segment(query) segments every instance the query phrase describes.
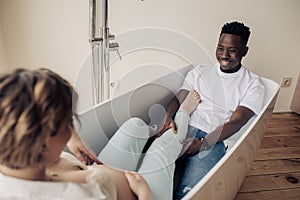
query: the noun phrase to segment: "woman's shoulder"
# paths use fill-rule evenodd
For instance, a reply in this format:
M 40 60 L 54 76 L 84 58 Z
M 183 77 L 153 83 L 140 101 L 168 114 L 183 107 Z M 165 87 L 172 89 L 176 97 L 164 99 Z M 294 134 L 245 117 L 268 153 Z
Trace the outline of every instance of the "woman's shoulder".
M 93 200 L 100 199 L 109 199 L 108 196 L 110 195 L 102 195 L 103 198 L 99 198 L 91 188 L 86 185 L 88 184 L 83 184 L 71 182 L 62 182 L 40 181 L 35 181 L 20 179 L 12 177 L 6 176 L 0 173 L 0 199 L 15 200 L 25 200 L 36 199 L 72 199 L 76 200 L 85 199 L 89 199 Z
M 53 181 L 65 181 L 74 182 L 81 185 L 89 193 L 93 196 L 97 196 L 101 198 L 98 199 L 116 199 L 116 190 L 113 182 L 109 174 L 104 166 L 86 166 L 82 163 L 75 157 L 71 153 L 63 152 L 60 157 L 59 161 L 49 168 L 49 172 L 52 173 Z

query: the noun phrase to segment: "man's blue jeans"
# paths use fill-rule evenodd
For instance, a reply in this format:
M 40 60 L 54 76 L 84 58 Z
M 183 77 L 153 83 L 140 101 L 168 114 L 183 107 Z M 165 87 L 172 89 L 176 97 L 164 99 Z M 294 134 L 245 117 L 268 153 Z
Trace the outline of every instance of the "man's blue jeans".
M 217 143 L 208 150 L 202 151 L 195 155 L 186 159 L 185 168 L 180 182 L 177 188 L 174 199 L 181 199 L 206 175 L 209 171 L 224 155 L 226 151 L 225 146 L 223 142 Z M 203 137 L 207 135 L 207 133 L 195 127 L 189 126 L 188 131 L 188 137 L 192 137 L 199 138 Z

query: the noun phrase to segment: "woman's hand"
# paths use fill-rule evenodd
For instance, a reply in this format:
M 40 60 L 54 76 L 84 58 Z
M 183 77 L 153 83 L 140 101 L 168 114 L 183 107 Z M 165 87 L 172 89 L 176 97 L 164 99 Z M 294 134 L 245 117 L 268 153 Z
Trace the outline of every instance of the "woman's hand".
M 71 152 L 82 162 L 87 165 L 91 165 L 94 161 L 95 162 L 98 164 L 102 164 L 102 163 L 89 148 L 81 139 L 78 134 L 77 134 L 74 130 L 70 139 L 67 144 L 68 147 Z
M 153 200 L 152 192 L 151 191 L 147 183 L 143 177 L 139 174 L 136 172 L 130 172 L 126 171 L 125 174 L 125 176 L 131 189 L 136 196 L 137 196 L 139 200 Z

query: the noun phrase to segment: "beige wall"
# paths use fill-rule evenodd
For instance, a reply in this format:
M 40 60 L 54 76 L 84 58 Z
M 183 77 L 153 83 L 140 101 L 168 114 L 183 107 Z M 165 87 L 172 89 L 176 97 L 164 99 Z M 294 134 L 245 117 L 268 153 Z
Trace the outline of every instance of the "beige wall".
M 0 26 L 0 74 L 8 70 L 8 67 L 6 55 L 6 51 L 3 37 L 2 32 L 1 23 Z
M 252 32 L 249 43 L 250 49 L 248 55 L 244 60 L 244 64 L 250 69 L 261 76 L 280 82 L 282 76 L 291 76 L 293 80 L 290 87 L 281 89 L 275 109 L 277 111 L 289 111 L 292 97 L 299 69 L 297 58 L 300 51 L 300 11 L 300 0 L 229 0 L 225 1 L 215 0 L 208 1 L 200 0 L 146 0 L 142 1 L 134 0 L 110 0 L 109 24 L 112 33 L 117 35 L 133 29 L 145 27 L 160 27 L 175 30 L 193 39 L 205 49 L 215 63 L 214 52 L 220 28 L 226 22 L 234 20 L 242 21 L 251 28 Z M 0 0 L 0 22 L 6 47 L 7 59 L 10 68 L 15 68 L 21 66 L 32 68 L 43 66 L 52 68 L 60 73 L 72 82 L 76 82 L 77 74 L 80 70 L 83 62 L 89 53 L 88 34 L 88 1 L 80 0 Z M 136 55 L 132 54 L 117 62 L 112 68 L 112 80 L 116 80 L 135 67 L 146 62 L 158 62 L 169 57 L 164 55 L 141 56 L 139 51 Z M 170 60 L 163 62 L 171 65 L 175 63 L 174 59 L 170 55 Z
M 60 73 L 69 80 L 73 81 L 80 66 L 82 61 L 87 55 L 89 50 L 88 35 L 88 1 L 76 0 L 0 0 L 0 22 L 6 46 L 8 63 L 10 68 L 24 67 L 29 68 L 49 67 Z

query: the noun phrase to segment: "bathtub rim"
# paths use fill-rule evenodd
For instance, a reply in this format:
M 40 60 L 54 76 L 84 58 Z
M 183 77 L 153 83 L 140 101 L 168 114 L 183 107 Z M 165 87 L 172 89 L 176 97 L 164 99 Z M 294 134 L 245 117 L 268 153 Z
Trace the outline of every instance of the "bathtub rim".
M 146 82 L 138 86 L 122 92 L 117 95 L 110 98 L 99 103 L 100 104 L 92 105 L 91 107 L 81 110 L 83 111 L 78 112 L 78 115 L 82 115 L 90 111 L 95 110 L 99 107 L 109 103 L 113 100 L 121 97 L 127 94 L 144 87 L 150 84 L 153 84 L 164 85 L 164 79 L 172 74 L 175 74 L 179 76 L 184 78 L 186 75 L 196 64 L 191 64 L 184 67 L 173 71 L 172 73 L 164 75 L 153 80 L 149 82 Z M 177 89 L 173 88 L 172 92 L 174 93 L 178 92 L 177 90 L 179 87 Z M 181 84 L 180 85 L 181 87 Z

